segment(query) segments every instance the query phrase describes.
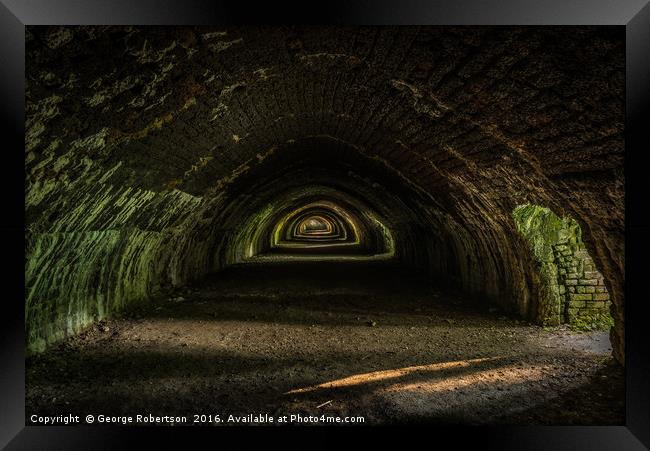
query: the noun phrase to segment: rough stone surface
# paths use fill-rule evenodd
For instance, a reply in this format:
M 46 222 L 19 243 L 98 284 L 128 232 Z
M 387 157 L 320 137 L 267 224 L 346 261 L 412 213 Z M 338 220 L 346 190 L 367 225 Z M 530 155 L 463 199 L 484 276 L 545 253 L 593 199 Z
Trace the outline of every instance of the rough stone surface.
M 250 263 L 233 266 L 191 286 L 184 302 L 169 302 L 164 298 L 154 304 L 128 310 L 28 360 L 26 368 L 26 424 L 32 424 L 31 412 L 52 416 L 73 412 L 125 416 L 144 411 L 156 415 L 187 415 L 189 425 L 198 410 L 222 416 L 224 426 L 229 415 L 247 415 L 258 412 L 275 415 L 362 415 L 366 426 L 413 423 L 427 424 L 620 425 L 625 423 L 625 371 L 612 360 L 607 332 L 574 332 L 565 327 L 542 328 L 511 317 L 495 315 L 472 297 L 434 289 L 400 264 L 385 262 L 312 262 L 318 271 L 303 262 L 283 262 L 272 265 Z M 331 279 L 344 281 L 332 286 Z
M 609 304 L 600 301 L 609 301 L 609 295 L 605 287 L 597 294 L 595 285 L 604 285 L 604 278 L 595 268 L 595 264 L 584 246 L 581 228 L 572 218 L 560 218 L 547 208 L 531 205 L 524 205 L 516 208 L 513 213 L 519 231 L 529 243 L 531 250 L 538 265 L 539 279 L 536 284 L 539 291 L 536 318 L 537 322 L 547 325 L 557 325 L 563 323 L 575 324 L 594 321 L 602 323 L 610 323 Z M 586 280 L 587 276 L 595 279 Z

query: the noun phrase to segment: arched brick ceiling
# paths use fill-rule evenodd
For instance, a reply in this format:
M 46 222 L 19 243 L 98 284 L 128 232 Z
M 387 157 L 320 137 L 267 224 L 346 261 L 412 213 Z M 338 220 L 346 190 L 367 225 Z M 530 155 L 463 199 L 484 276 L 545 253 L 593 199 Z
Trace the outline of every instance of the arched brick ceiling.
M 145 297 L 166 283 L 177 284 L 228 262 L 228 239 L 195 252 L 222 225 L 218 219 L 246 189 L 234 188 L 251 173 L 274 172 L 277 185 L 293 183 L 283 176 L 284 166 L 273 163 L 276 154 L 297 148 L 293 160 L 327 154 L 334 147 L 378 164 L 383 172 L 357 168 L 356 175 L 370 184 L 340 176 L 337 181 L 364 190 L 391 175 L 400 189 L 420 197 L 406 209 L 421 217 L 402 232 L 405 254 L 414 255 L 415 241 L 407 238 L 428 227 L 453 237 L 454 256 L 470 262 L 454 269 L 466 288 L 513 298 L 523 313 L 534 300 L 525 277 L 530 257 L 522 256 L 524 247 L 513 235 L 512 210 L 522 203 L 539 204 L 575 218 L 583 227 L 586 243 L 608 282 L 616 307 L 615 348 L 622 357 L 624 258 L 623 156 L 624 46 L 622 31 L 616 28 L 563 27 L 140 27 L 27 28 L 26 212 L 29 234 L 28 293 L 35 304 L 52 294 L 45 282 L 68 290 L 70 280 L 84 270 L 87 286 L 77 282 L 78 298 L 87 298 L 94 279 L 106 280 L 104 306 L 85 306 L 79 322 L 134 298 Z M 73 250 L 86 247 L 102 248 L 84 264 L 96 269 L 49 270 L 48 259 L 55 250 L 73 262 Z M 114 259 L 121 275 L 99 268 L 102 258 Z M 34 313 L 34 331 L 46 324 L 49 313 Z M 223 253 L 213 262 L 215 247 Z M 46 277 L 31 276 L 45 270 Z

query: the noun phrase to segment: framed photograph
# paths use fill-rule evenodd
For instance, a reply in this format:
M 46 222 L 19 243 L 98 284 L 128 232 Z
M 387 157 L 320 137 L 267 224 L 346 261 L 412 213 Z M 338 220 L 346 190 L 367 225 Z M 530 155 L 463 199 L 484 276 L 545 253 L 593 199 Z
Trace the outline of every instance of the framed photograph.
M 645 166 L 650 30 L 650 8 L 645 1 L 451 2 L 330 2 L 318 9 L 195 1 L 1 1 L 2 82 L 5 154 L 12 157 L 3 178 L 8 240 L 3 345 L 3 403 L 0 443 L 8 449 L 123 449 L 139 438 L 163 440 L 166 447 L 186 446 L 188 436 L 213 442 L 213 434 L 240 433 L 244 441 L 263 433 L 319 434 L 327 441 L 330 430 L 369 431 L 382 440 L 389 426 L 411 426 L 410 431 L 467 446 L 495 449 L 643 450 L 650 446 L 650 393 L 644 288 L 648 231 Z

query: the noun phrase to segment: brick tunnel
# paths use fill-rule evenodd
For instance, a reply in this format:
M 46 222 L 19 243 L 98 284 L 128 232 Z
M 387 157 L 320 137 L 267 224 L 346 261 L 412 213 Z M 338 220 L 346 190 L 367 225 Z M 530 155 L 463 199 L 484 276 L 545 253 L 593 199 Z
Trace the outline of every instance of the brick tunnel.
M 175 404 L 144 382 L 154 380 L 176 396 L 177 407 L 217 402 L 234 412 L 260 406 L 309 412 L 361 413 L 385 422 L 380 410 L 400 419 L 452 418 L 471 422 L 500 406 L 489 394 L 511 393 L 511 402 L 535 392 L 539 402 L 528 411 L 511 411 L 503 421 L 547 421 L 529 412 L 546 412 L 550 421 L 572 421 L 553 388 L 532 387 L 555 369 L 558 395 L 569 389 L 578 399 L 586 388 L 562 385 L 572 367 L 596 385 L 606 353 L 624 365 L 624 32 L 614 27 L 45 27 L 26 27 L 26 345 L 28 349 L 28 405 L 43 411 L 99 405 L 116 414 L 138 405 L 160 412 Z M 596 322 L 607 331 L 609 351 L 577 350 L 587 339 L 570 328 Z M 611 389 L 598 406 L 581 402 L 577 408 L 611 414 L 621 394 Z M 65 384 L 84 394 L 55 395 Z M 429 400 L 425 410 L 408 410 L 419 399 Z M 493 373 L 504 370 L 507 375 L 490 386 Z M 180 401 L 189 381 L 195 390 Z M 440 412 L 434 397 L 447 396 Z M 518 354 L 526 342 L 536 350 Z M 254 370 L 257 383 L 243 381 Z M 93 379 L 104 382 L 83 389 Z M 621 371 L 612 362 L 606 371 Z

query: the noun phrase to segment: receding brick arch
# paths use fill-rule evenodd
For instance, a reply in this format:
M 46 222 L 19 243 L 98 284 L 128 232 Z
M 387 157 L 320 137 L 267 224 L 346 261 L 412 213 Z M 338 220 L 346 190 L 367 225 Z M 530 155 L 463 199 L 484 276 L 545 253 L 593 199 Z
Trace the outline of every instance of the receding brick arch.
M 308 183 L 351 193 L 375 209 L 395 235 L 396 252 L 408 263 L 428 267 L 433 278 L 441 277 L 473 293 L 482 293 L 530 318 L 538 303 L 529 281 L 535 264 L 526 242 L 517 235 L 512 212 L 518 205 L 535 204 L 575 219 L 582 229 L 584 245 L 604 277 L 612 301 L 614 354 L 623 362 L 624 320 L 623 96 L 624 84 L 624 42 L 620 29 L 580 27 L 243 27 L 237 28 L 79 27 L 28 27 L 27 32 L 26 214 L 27 224 L 27 327 L 29 347 L 36 350 L 122 307 L 235 261 L 240 251 L 235 219 L 255 221 L 265 206 L 243 187 L 255 184 L 254 177 L 276 183 L 266 190 L 277 195 Z M 331 162 L 332 175 L 311 165 Z

